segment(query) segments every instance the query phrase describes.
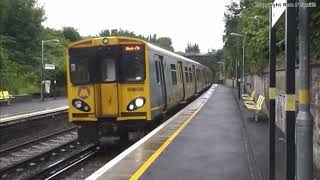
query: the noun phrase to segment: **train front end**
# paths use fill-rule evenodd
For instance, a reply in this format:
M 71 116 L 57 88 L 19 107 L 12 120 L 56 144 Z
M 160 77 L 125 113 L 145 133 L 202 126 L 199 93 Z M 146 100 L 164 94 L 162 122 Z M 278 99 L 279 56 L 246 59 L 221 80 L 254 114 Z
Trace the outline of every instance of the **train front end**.
M 81 141 L 94 141 L 104 136 L 126 136 L 128 131 L 139 128 L 138 126 L 144 126 L 147 122 L 151 120 L 149 90 L 148 81 L 149 83 L 147 56 L 146 46 L 144 42 L 138 39 L 122 37 L 110 37 L 106 38 L 95 38 L 84 40 L 71 44 L 68 49 L 66 62 L 67 68 L 67 78 L 69 113 L 69 120 L 79 125 L 80 127 L 78 135 Z

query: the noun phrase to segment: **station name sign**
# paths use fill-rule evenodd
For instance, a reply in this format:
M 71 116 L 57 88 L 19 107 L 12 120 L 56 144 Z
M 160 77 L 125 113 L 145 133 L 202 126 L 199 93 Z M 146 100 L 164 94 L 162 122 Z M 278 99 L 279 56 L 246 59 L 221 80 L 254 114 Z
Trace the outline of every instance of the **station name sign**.
M 53 64 L 44 64 L 44 69 L 49 70 L 55 70 L 55 65 Z

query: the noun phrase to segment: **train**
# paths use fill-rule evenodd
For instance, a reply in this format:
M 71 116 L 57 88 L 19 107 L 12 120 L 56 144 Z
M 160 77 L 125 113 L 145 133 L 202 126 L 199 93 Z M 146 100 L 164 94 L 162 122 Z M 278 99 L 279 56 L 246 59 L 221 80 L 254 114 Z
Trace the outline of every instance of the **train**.
M 115 136 L 122 138 L 128 138 L 128 132 L 140 129 L 160 119 L 170 110 L 188 101 L 209 88 L 213 81 L 213 72 L 207 67 L 195 61 L 161 48 L 142 40 L 136 38 L 116 36 L 117 37 L 110 37 L 90 38 L 71 43 L 66 51 L 66 63 L 68 104 L 69 106 L 68 117 L 71 122 L 79 125 L 78 136 L 79 140 L 88 142 L 97 141 L 102 137 Z

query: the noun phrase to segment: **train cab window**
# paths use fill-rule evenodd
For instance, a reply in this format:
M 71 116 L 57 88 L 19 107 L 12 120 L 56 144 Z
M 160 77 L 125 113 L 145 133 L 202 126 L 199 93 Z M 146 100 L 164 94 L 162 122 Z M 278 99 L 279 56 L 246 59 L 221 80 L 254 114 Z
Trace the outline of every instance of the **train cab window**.
M 159 61 L 155 61 L 156 77 L 157 84 L 160 84 L 160 78 L 159 71 L 160 65 Z
M 114 59 L 102 59 L 100 63 L 101 63 L 100 66 L 101 78 L 102 82 L 111 82 L 116 80 L 116 72 L 115 63 Z
M 189 76 L 188 69 L 189 68 L 185 67 L 185 76 L 186 82 L 189 82 Z
M 71 82 L 76 85 L 81 84 L 87 84 L 91 82 L 92 80 L 92 76 L 91 71 L 92 67 L 92 63 L 89 63 L 92 58 L 93 60 L 94 49 L 92 48 L 73 48 L 69 49 L 70 73 Z
M 71 63 L 70 68 L 71 78 L 71 82 L 75 84 L 82 84 L 90 82 L 90 75 L 88 65 L 88 61 L 83 59 L 75 63 Z
M 145 78 L 145 59 L 144 46 L 142 45 L 123 45 L 123 51 L 122 56 L 121 67 L 122 81 L 129 82 L 136 82 L 143 81 Z
M 173 85 L 177 84 L 177 77 L 176 68 L 175 64 L 171 64 L 170 67 L 171 67 L 171 71 L 172 83 Z
M 189 69 L 190 79 L 189 77 L 191 83 L 193 80 L 192 73 L 192 69 L 190 67 Z

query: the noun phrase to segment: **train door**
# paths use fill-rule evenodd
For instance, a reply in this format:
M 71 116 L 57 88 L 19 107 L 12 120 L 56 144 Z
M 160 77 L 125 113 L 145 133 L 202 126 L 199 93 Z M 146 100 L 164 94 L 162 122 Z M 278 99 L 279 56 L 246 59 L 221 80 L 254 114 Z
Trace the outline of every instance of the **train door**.
M 181 99 L 185 99 L 185 86 L 183 73 L 182 62 L 178 62 L 178 65 L 179 75 L 182 85 L 182 89 L 181 93 L 183 94 L 183 98 Z
M 195 89 L 194 87 L 194 93 L 197 93 L 197 75 L 195 69 L 195 67 L 196 66 L 192 65 L 192 69 L 194 77 L 194 85 Z
M 205 82 L 205 86 L 207 86 L 207 83 L 206 72 L 204 68 L 203 73 Z
M 160 63 L 160 82 L 163 96 L 164 100 L 164 108 L 162 109 L 166 110 L 167 108 L 167 96 L 166 85 L 165 76 L 164 63 L 163 56 L 160 56 L 159 54 L 158 58 Z
M 115 58 L 102 58 L 100 63 L 99 70 L 101 78 L 102 83 L 97 86 L 99 86 L 98 90 L 101 97 L 97 96 L 100 101 L 100 112 L 102 116 L 117 116 L 119 113 L 118 88 L 118 84 L 116 81 L 116 70 L 118 65 L 116 62 Z

